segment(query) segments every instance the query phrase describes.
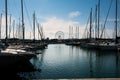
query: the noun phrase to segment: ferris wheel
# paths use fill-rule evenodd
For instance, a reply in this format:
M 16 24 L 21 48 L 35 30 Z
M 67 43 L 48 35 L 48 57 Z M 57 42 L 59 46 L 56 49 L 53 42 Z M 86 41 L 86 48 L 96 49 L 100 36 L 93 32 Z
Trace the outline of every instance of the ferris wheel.
M 64 39 L 64 33 L 62 31 L 58 31 L 57 33 L 56 31 L 55 38 L 60 40 L 63 39 Z

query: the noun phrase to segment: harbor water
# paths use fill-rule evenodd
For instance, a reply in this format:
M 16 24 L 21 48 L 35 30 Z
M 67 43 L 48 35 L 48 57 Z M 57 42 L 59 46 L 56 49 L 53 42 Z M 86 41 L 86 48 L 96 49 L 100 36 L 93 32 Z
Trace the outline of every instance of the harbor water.
M 85 49 L 81 48 L 78 46 L 68 46 L 64 44 L 52 44 L 47 46 L 49 47 L 48 48 L 40 52 L 43 54 L 38 54 L 37 57 L 31 59 L 30 61 L 32 64 L 36 69 L 35 71 L 27 72 L 20 72 L 16 74 L 20 76 L 19 77 L 26 79 L 76 79 L 81 78 L 79 79 L 88 78 L 119 78 L 120 76 L 120 56 L 119 52 L 105 51 L 101 51 Z

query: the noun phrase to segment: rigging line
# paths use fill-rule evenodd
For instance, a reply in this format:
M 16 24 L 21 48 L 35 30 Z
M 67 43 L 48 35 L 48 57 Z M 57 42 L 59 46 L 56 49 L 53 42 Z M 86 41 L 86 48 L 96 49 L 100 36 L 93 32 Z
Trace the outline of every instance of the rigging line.
M 42 24 L 42 28 L 43 38 L 45 38 L 45 32 Z
M 37 17 L 35 16 L 36 25 L 38 22 Z
M 24 4 L 27 16 L 29 23 L 31 30 L 32 28 L 32 24 L 30 20 L 30 17 L 28 11 L 25 0 L 24 0 Z
M 36 23 L 37 25 L 38 23 L 38 21 L 36 16 L 35 15 Z M 41 24 L 40 27 L 42 27 Z M 42 32 L 41 33 L 42 35 Z
M 40 25 L 36 26 L 38 27 L 40 33 L 39 34 L 41 35 L 41 39 L 42 39 L 44 35 L 42 25 L 38 26 Z M 36 24 L 39 24 L 36 16 L 35 17 Z M 39 27 L 40 27 L 40 28 L 39 29 Z
M 35 15 L 35 19 L 37 26 L 38 24 L 37 28 L 38 26 L 38 31 L 40 35 L 41 39 L 42 39 L 43 36 L 42 27 L 43 26 L 39 25 L 38 21 Z
M 42 39 L 43 37 L 43 29 L 41 24 L 40 31 L 41 29 Z
M 85 29 L 85 30 L 82 37 L 84 38 L 85 34 L 86 32 L 87 34 L 87 28 L 89 23 L 90 17 L 91 16 L 89 16 Z
M 38 22 L 38 31 L 41 39 L 42 41 L 42 35 L 41 30 L 41 26 Z
M 110 31 L 105 28 L 104 32 L 102 33 L 104 33 L 104 37 L 102 38 L 110 38 L 110 34 L 108 34 L 109 32 L 107 31 Z M 108 22 L 108 26 L 111 25 L 111 22 Z
M 42 26 L 39 26 L 41 27 L 37 29 L 39 29 L 39 33 L 41 37 L 42 40 L 43 35 L 44 35 L 42 30 Z M 36 24 L 39 24 L 37 19 L 35 15 L 35 18 Z M 37 27 L 39 27 L 38 25 Z
M 45 40 L 45 32 L 43 26 L 42 27 L 43 37 Z
M 96 31 L 96 16 L 95 15 L 96 15 L 96 11 L 95 11 L 95 13 L 92 15 L 92 17 L 94 16 L 94 18 L 92 18 L 92 29 L 94 32 L 93 32 L 94 34 L 92 34 L 94 38 L 95 37 L 95 31 Z M 96 10 L 96 9 L 95 9 Z
M 42 40 L 44 35 L 43 33 L 43 29 L 42 25 L 40 25 L 41 36 Z
M 105 20 L 104 24 L 100 37 L 100 39 L 103 35 L 104 30 L 106 26 L 105 27 L 109 14 L 112 4 L 113 0 L 111 0 L 111 1 L 108 12 Z

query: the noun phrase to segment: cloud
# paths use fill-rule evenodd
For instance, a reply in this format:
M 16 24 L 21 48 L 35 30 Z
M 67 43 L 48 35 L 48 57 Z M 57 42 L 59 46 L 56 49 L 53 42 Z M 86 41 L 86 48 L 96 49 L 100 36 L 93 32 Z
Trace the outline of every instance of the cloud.
M 65 38 L 68 38 L 69 36 L 69 26 L 73 26 L 74 27 L 79 26 L 80 28 L 79 27 L 80 31 L 80 35 L 81 37 L 84 31 L 85 26 L 84 28 L 84 26 L 80 25 L 80 23 L 76 21 L 67 20 L 69 21 L 67 21 L 63 19 L 60 19 L 56 17 L 50 17 L 52 18 L 48 18 L 45 22 L 41 23 L 43 27 L 46 37 L 55 38 L 55 33 L 59 31 L 62 31 L 65 35 L 64 34 Z
M 82 14 L 78 11 L 73 12 L 69 13 L 69 18 L 74 18 L 80 16 Z
M 72 26 L 73 28 L 73 34 L 74 38 L 76 34 L 76 27 L 79 27 L 79 38 L 82 38 L 83 36 L 83 34 L 85 38 L 86 33 L 85 35 L 84 33 L 86 25 L 87 24 L 81 25 L 80 22 L 72 20 L 66 20 L 56 17 L 48 17 L 50 18 L 45 17 L 45 19 L 43 16 L 44 20 L 41 24 L 43 28 L 43 30 L 45 34 L 45 38 L 49 37 L 51 39 L 55 38 L 55 36 L 56 32 L 61 31 L 64 33 L 64 37 L 65 39 L 69 38 L 69 26 Z M 33 34 L 32 30 L 34 30 L 30 28 L 26 28 L 25 34 L 25 38 L 28 39 L 33 39 Z M 3 16 L 2 23 L 2 38 L 5 38 L 5 19 Z M 107 28 L 105 37 L 109 37 L 109 38 L 113 37 L 113 32 L 110 28 L 109 31 Z M 36 25 L 36 39 L 38 39 L 38 30 Z M 11 30 L 11 36 L 12 38 L 12 33 L 13 33 Z M 106 34 L 109 32 L 110 32 L 110 34 Z M 9 22 L 8 20 L 8 24 L 9 26 Z M 27 24 L 26 25 L 27 27 Z M 16 30 L 15 31 L 16 33 Z

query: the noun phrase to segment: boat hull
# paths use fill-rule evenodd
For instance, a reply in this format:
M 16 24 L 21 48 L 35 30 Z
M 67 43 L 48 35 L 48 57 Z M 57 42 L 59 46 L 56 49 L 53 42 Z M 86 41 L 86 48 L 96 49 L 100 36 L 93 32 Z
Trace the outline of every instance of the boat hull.
M 23 54 L 19 54 L 5 53 L 0 53 L 0 67 L 4 67 L 13 65 L 18 63 L 25 62 L 29 61 L 31 58 L 35 56 L 35 54 L 29 54 L 25 53 Z
M 80 46 L 84 48 L 94 49 L 99 50 L 108 50 L 106 51 L 110 50 L 108 51 L 114 51 L 118 50 L 118 45 L 113 44 L 115 45 L 100 44 L 88 43 L 81 43 Z

